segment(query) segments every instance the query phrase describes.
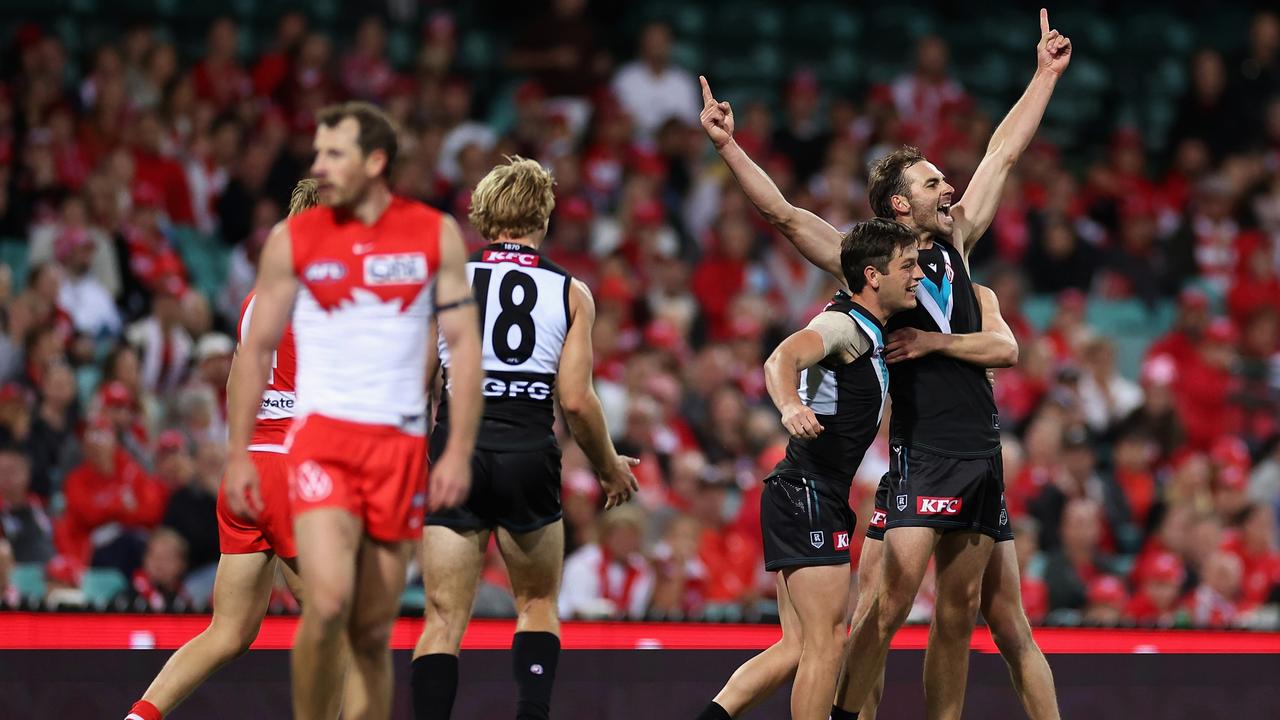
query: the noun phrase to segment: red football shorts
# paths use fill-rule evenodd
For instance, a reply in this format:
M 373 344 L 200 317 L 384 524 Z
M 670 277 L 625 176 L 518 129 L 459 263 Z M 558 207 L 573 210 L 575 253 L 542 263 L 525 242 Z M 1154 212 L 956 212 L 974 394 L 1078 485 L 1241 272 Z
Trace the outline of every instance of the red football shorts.
M 295 421 L 288 444 L 292 472 L 290 478 L 290 499 L 294 516 L 319 508 L 342 508 L 361 520 L 366 535 L 380 542 L 415 540 L 421 536 L 427 480 L 425 437 L 406 433 L 393 426 L 356 423 L 317 415 L 311 415 Z
M 285 558 L 296 557 L 288 492 L 290 469 L 286 454 L 253 450 L 249 455 L 259 475 L 263 509 L 256 519 L 243 518 L 232 513 L 225 499 L 225 485 L 218 491 L 217 512 L 220 551 L 225 554 L 242 554 L 271 551 Z

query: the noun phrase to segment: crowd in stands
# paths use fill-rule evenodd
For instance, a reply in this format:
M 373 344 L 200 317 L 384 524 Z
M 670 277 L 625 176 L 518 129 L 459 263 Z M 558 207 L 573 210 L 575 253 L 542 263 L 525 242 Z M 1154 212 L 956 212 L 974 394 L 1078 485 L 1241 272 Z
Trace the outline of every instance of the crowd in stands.
M 314 31 L 301 11 L 282 15 L 274 39 L 247 55 L 234 19 L 214 20 L 198 57 L 183 57 L 157 25 L 135 24 L 72 64 L 59 38 L 41 25 L 22 25 L 6 40 L 0 101 L 0 373 L 0 598 L 12 608 L 89 602 L 100 607 L 181 610 L 206 604 L 218 553 L 214 507 L 225 455 L 225 392 L 238 314 L 268 230 L 282 218 L 290 189 L 307 171 L 316 109 L 349 97 L 377 102 L 399 122 L 402 135 L 393 189 L 454 214 L 474 248 L 483 240 L 465 224 L 471 188 L 504 154 L 534 158 L 555 172 L 558 199 L 545 252 L 592 288 L 598 308 L 594 340 L 598 389 L 620 452 L 640 458 L 638 499 L 607 515 L 587 461 L 562 429 L 567 557 L 561 607 L 565 617 L 754 618 L 766 614 L 773 585 L 761 566 L 759 486 L 787 440 L 765 391 L 761 365 L 778 341 L 807 321 L 837 287 L 755 214 L 700 129 L 696 69 L 674 63 L 672 27 L 655 21 L 620 43 L 578 0 L 554 0 L 548 12 L 504 44 L 502 98 L 479 97 L 456 61 L 462 34 L 449 11 L 435 12 L 418 28 L 412 62 L 400 68 L 389 61 L 386 19 L 370 15 L 343 36 Z M 1016 531 L 1026 607 L 1034 623 L 1280 627 L 1280 61 L 1280 18 L 1263 11 L 1251 20 L 1243 55 L 1204 49 L 1193 55 L 1187 92 L 1167 143 L 1151 149 L 1139 127 L 1118 126 L 1105 149 L 1074 159 L 1047 141 L 1035 141 L 1016 167 L 993 225 L 973 254 L 974 275 L 995 289 L 1021 347 L 1017 367 L 995 371 L 1009 512 Z M 946 38 L 921 38 L 901 77 L 854 96 L 833 93 L 805 68 L 788 77 L 777 109 L 762 101 L 735 105 L 737 139 L 792 201 L 842 228 L 871 215 L 865 185 L 867 164 L 901 144 L 919 145 L 961 193 L 1000 117 L 988 116 L 950 72 Z M 1126 367 L 1116 350 L 1127 339 L 1104 331 L 1119 307 L 1160 336 Z M 883 434 L 856 475 L 851 502 L 863 524 L 889 452 Z M 499 558 L 492 552 L 479 611 L 502 614 L 512 606 Z M 203 282 L 210 257 L 226 263 L 216 287 Z M 928 583 L 913 617 L 930 616 Z M 282 591 L 274 604 L 296 608 Z

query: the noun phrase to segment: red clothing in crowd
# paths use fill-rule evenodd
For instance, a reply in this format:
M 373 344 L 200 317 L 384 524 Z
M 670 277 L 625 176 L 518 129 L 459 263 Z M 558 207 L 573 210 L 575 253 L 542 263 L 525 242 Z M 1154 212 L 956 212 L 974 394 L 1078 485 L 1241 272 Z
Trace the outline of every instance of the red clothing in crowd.
M 1146 354 L 1146 358 L 1154 358 L 1162 355 L 1169 356 L 1179 368 L 1198 357 L 1198 344 L 1196 340 L 1182 330 L 1173 330 L 1155 341 L 1149 347 Z
M 134 180 L 135 190 L 149 191 L 158 194 L 161 200 L 160 205 L 174 223 L 188 225 L 193 223 L 194 215 L 191 203 L 191 196 L 185 171 L 179 163 L 168 157 L 138 149 L 134 153 L 135 171 Z
M 235 103 L 250 96 L 253 89 L 253 84 L 248 74 L 238 65 L 232 62 L 214 64 L 207 59 L 198 63 L 192 71 L 197 95 L 202 99 L 211 101 L 218 111 L 227 111 Z
M 1126 608 L 1124 614 L 1126 618 L 1143 625 L 1172 625 L 1178 610 L 1177 606 L 1162 612 L 1153 600 L 1143 591 L 1138 591 L 1132 598 Z
M 1185 428 L 1188 443 L 1193 449 L 1207 450 L 1220 437 L 1238 432 L 1240 421 L 1240 411 L 1231 404 L 1231 397 L 1236 390 L 1236 378 L 1230 371 L 1208 364 L 1197 355 L 1193 360 L 1179 364 L 1179 379 L 1176 389 L 1176 399 L 1179 416 Z
M 163 517 L 168 497 L 168 490 L 160 481 L 148 475 L 124 448 L 116 448 L 113 471 L 106 475 L 86 460 L 68 474 L 63 489 L 66 501 L 66 509 L 55 530 L 55 543 L 59 552 L 87 563 L 92 553 L 90 535 L 96 529 L 109 523 L 119 523 L 126 526 L 151 528 L 158 524 Z
M 740 600 L 753 591 L 757 569 L 760 564 L 760 543 L 732 527 L 719 529 L 706 529 L 702 532 L 699 545 L 699 557 L 707 570 L 707 580 L 704 590 L 706 602 L 731 602 Z
M 1241 561 L 1243 570 L 1239 606 L 1242 610 L 1249 610 L 1267 602 L 1274 588 L 1280 584 L 1280 552 L 1273 550 L 1251 554 L 1245 546 L 1238 532 L 1230 532 L 1224 540 L 1222 549 L 1235 554 Z
M 1034 624 L 1039 624 L 1047 616 L 1049 609 L 1049 596 L 1047 584 L 1039 578 L 1023 575 L 1020 581 L 1023 606 L 1029 620 Z
M 707 320 L 711 338 L 715 340 L 725 340 L 732 336 L 732 322 L 728 312 L 731 303 L 746 285 L 747 273 L 747 262 L 724 257 L 717 254 L 713 254 L 698 264 L 692 277 L 691 288 L 703 311 Z

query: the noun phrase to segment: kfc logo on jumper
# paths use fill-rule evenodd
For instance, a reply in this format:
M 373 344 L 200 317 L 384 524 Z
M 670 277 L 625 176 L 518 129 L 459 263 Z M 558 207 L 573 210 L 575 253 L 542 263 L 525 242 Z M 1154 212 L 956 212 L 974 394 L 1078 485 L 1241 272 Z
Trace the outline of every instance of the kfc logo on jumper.
M 425 283 L 427 276 L 427 261 L 424 253 L 402 253 L 400 254 L 382 254 L 366 256 L 364 260 L 364 283 L 368 286 L 405 285 Z
M 962 499 L 953 497 L 917 497 L 917 514 L 931 514 L 954 515 L 960 511 L 962 503 Z
M 323 468 L 313 461 L 306 461 L 300 465 L 295 473 L 295 486 L 299 498 L 307 502 L 316 502 L 326 499 L 331 493 L 333 488 L 330 476 L 325 472 Z
M 885 511 L 877 509 L 873 512 L 870 522 L 871 527 L 884 529 L 887 519 L 887 515 Z
M 835 532 L 833 536 L 836 550 L 845 550 L 849 548 L 849 533 L 845 531 Z
M 513 251 L 491 250 L 486 250 L 483 254 L 482 258 L 483 262 L 492 263 L 497 263 L 508 262 L 515 263 L 523 267 L 537 267 L 539 264 L 539 256 L 532 254 Z

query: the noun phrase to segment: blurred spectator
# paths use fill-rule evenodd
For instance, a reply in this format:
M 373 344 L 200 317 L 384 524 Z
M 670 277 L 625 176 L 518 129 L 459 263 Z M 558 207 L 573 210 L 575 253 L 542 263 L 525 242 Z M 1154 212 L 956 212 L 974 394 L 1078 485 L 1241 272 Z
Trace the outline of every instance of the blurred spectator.
M 800 70 L 793 74 L 784 89 L 785 101 L 785 119 L 783 125 L 772 135 L 770 149 L 788 160 L 794 170 L 796 181 L 805 183 L 822 168 L 832 136 L 819 112 L 820 95 L 817 78 L 811 70 Z
M 611 86 L 621 106 L 632 119 L 638 139 L 652 140 L 663 123 L 672 117 L 688 125 L 696 125 L 701 109 L 701 96 L 697 81 L 688 71 L 672 64 L 671 57 L 673 39 L 671 28 L 663 22 L 651 22 L 641 29 L 637 42 L 637 59 L 621 66 L 613 78 Z
M 1185 363 L 1192 361 L 1197 357 L 1199 344 L 1210 324 L 1209 299 L 1202 290 L 1190 288 L 1182 291 L 1178 296 L 1177 307 L 1178 311 L 1174 326 L 1171 330 L 1151 344 L 1147 350 L 1147 358 L 1166 355 L 1172 358 L 1175 372 Z
M 151 314 L 130 326 L 126 334 L 130 343 L 139 349 L 141 356 L 141 375 L 142 387 L 149 392 L 165 394 L 176 389 L 186 377 L 187 368 L 193 349 L 193 343 L 182 323 L 182 310 L 181 301 L 188 291 L 186 283 L 178 276 L 170 276 L 161 281 L 157 290 Z
M 1233 554 L 1240 560 L 1242 573 L 1240 605 L 1243 610 L 1250 610 L 1272 600 L 1274 591 L 1280 586 L 1280 546 L 1277 541 L 1276 513 L 1274 507 L 1255 503 L 1250 505 L 1240 514 L 1236 526 L 1227 535 L 1222 546 L 1224 550 Z
M 1086 590 L 1087 604 L 1084 610 L 1083 619 L 1086 624 L 1105 627 L 1118 625 L 1130 600 L 1123 582 L 1119 578 L 1109 575 L 1101 575 L 1090 581 Z
M 1234 371 L 1236 359 L 1235 343 L 1239 334 L 1227 319 L 1218 319 L 1210 325 L 1191 359 L 1179 365 L 1179 381 L 1177 385 L 1178 407 L 1182 423 L 1186 430 L 1189 444 L 1194 448 L 1207 449 L 1217 437 L 1238 433 L 1240 417 L 1232 401 L 1237 390 L 1238 382 Z
M 677 515 L 669 521 L 662 540 L 653 550 L 655 581 L 653 595 L 650 605 L 650 613 L 658 618 L 675 619 L 694 617 L 703 607 L 705 600 L 705 585 L 708 580 L 708 569 L 701 560 L 699 554 L 699 542 L 701 527 L 697 519 L 688 515 Z
M 18 606 L 22 599 L 16 586 L 12 584 L 11 579 L 12 573 L 15 563 L 13 552 L 10 543 L 4 537 L 0 537 L 0 607 L 10 608 Z
M 1099 576 L 1113 574 L 1110 558 L 1102 553 L 1103 516 L 1101 507 L 1095 500 L 1080 499 L 1071 501 L 1064 507 L 1062 521 L 1062 548 L 1048 556 L 1045 571 L 1045 581 L 1048 587 L 1051 609 L 1082 609 L 1086 606 L 1088 585 Z
M 931 156 L 940 156 L 932 148 L 940 130 L 947 125 L 947 112 L 966 99 L 963 87 L 949 75 L 949 48 L 943 39 L 935 35 L 926 35 L 916 44 L 914 69 L 894 80 L 891 89 L 893 103 L 908 138 Z
M 344 89 L 354 99 L 378 102 L 385 98 L 396 78 L 396 74 L 385 56 L 386 44 L 386 29 L 381 18 L 375 15 L 370 15 L 361 20 L 355 31 L 355 44 L 351 51 L 342 59 L 340 73 Z
M 742 604 L 754 599 L 756 579 L 762 563 L 761 546 L 757 539 L 732 526 L 731 521 L 733 508 L 729 486 L 730 478 L 712 471 L 704 475 L 694 495 L 691 512 L 702 528 L 698 543 L 698 557 L 706 568 L 707 576 L 703 588 L 703 596 L 708 604 Z
M 1226 551 L 1217 551 L 1207 557 L 1203 579 L 1184 602 L 1185 609 L 1190 614 L 1191 622 L 1199 627 L 1222 628 L 1235 624 L 1240 618 L 1239 598 L 1242 576 L 1242 563 L 1238 557 Z
M 1233 133 L 1223 133 L 1221 129 L 1237 122 L 1243 109 L 1239 102 L 1233 102 L 1228 91 L 1227 71 L 1221 54 L 1214 50 L 1202 49 L 1192 57 L 1190 65 L 1191 90 L 1184 99 L 1170 134 L 1170 141 L 1175 144 L 1187 139 L 1194 139 L 1206 143 L 1216 159 L 1220 158 L 1236 147 L 1243 138 Z
M 52 366 L 45 373 L 31 421 L 30 429 L 25 448 L 30 463 L 31 491 L 40 497 L 48 500 L 71 466 L 77 443 L 74 433 L 79 417 L 75 374 L 68 365 L 60 363 Z
M 75 228 L 66 231 L 64 235 L 58 238 L 56 253 L 58 262 L 66 268 L 67 274 L 62 282 L 58 296 L 58 304 L 70 313 L 77 331 L 94 338 L 110 335 L 118 335 L 122 326 L 122 320 L 111 294 L 92 270 L 92 264 L 96 249 L 93 241 L 84 229 Z
M 1123 377 L 1116 368 L 1115 348 L 1111 342 L 1103 338 L 1097 338 L 1088 342 L 1081 350 L 1082 372 L 1079 387 L 1081 409 L 1085 421 L 1092 432 L 1098 435 L 1105 435 L 1118 423 L 1141 406 L 1143 401 L 1142 390 L 1133 382 Z
M 1177 365 L 1170 355 L 1158 355 L 1147 360 L 1142 364 L 1140 376 L 1144 403 L 1119 424 L 1121 432 L 1130 431 L 1142 433 L 1150 437 L 1156 446 L 1156 461 L 1160 464 L 1167 463 L 1173 454 L 1185 441 L 1185 433 L 1178 415 L 1173 388 L 1177 375 Z
M 42 223 L 33 228 L 30 234 L 28 261 L 31 268 L 56 261 L 65 263 L 63 253 L 71 253 L 79 243 L 87 243 L 93 246 L 93 253 L 90 261 L 91 273 L 113 298 L 119 297 L 121 290 L 121 273 L 110 235 L 90 221 L 87 203 L 82 195 L 71 195 L 62 201 L 60 215 L 57 221 Z
M 1029 517 L 1014 518 L 1011 523 L 1015 538 L 1015 549 L 1018 560 L 1022 602 L 1029 620 L 1034 624 L 1040 624 L 1049 612 L 1048 587 L 1040 575 L 1043 569 L 1039 549 L 1040 528 L 1034 519 Z
M 130 604 L 134 609 L 167 612 L 184 611 L 192 606 L 191 599 L 182 585 L 182 580 L 188 566 L 186 541 L 177 532 L 162 526 L 154 531 L 147 542 L 141 565 L 132 575 L 130 591 Z
M 92 559 L 94 563 L 116 568 L 127 574 L 136 567 L 140 554 L 137 530 L 153 528 L 161 519 L 168 493 L 164 486 L 150 476 L 119 446 L 109 425 L 98 420 L 85 434 L 85 461 L 70 472 L 64 484 L 66 509 L 55 528 L 55 542 L 59 552 L 86 563 Z
M 7 539 L 13 559 L 19 563 L 44 563 L 53 556 L 52 523 L 39 496 L 30 491 L 30 470 L 28 460 L 18 447 L 10 446 L 0 446 L 0 537 Z
M 230 17 L 220 17 L 210 25 L 206 38 L 203 58 L 192 70 L 197 94 L 203 100 L 210 102 L 217 111 L 229 111 L 234 104 L 247 97 L 252 91 L 252 81 L 238 61 L 238 27 Z
M 1026 262 L 1031 282 L 1036 289 L 1042 292 L 1055 293 L 1068 289 L 1086 292 L 1090 290 L 1100 263 L 1097 250 L 1087 242 L 1080 238 L 1068 220 L 1060 216 L 1049 216 L 1042 222 L 1043 226 L 1030 245 Z
M 217 562 L 219 552 L 216 513 L 218 487 L 220 473 L 211 475 L 199 472 L 185 437 L 179 431 L 171 430 L 161 434 L 157 442 L 156 457 L 156 478 L 171 490 L 161 525 L 175 530 L 187 544 L 189 565 L 194 571 Z M 202 453 L 213 452 L 210 442 L 200 445 Z
M 563 580 L 558 602 L 561 618 L 642 618 L 646 614 L 654 587 L 654 574 L 641 552 L 644 536 L 644 513 L 637 506 L 623 505 L 602 515 L 599 541 L 582 547 L 566 559 Z
M 1171 627 L 1178 621 L 1179 603 L 1186 574 L 1181 560 L 1175 553 L 1161 552 L 1150 556 L 1141 569 L 1141 579 L 1133 583 L 1138 588 L 1125 610 L 1125 618 L 1140 625 L 1153 625 L 1161 627 Z

